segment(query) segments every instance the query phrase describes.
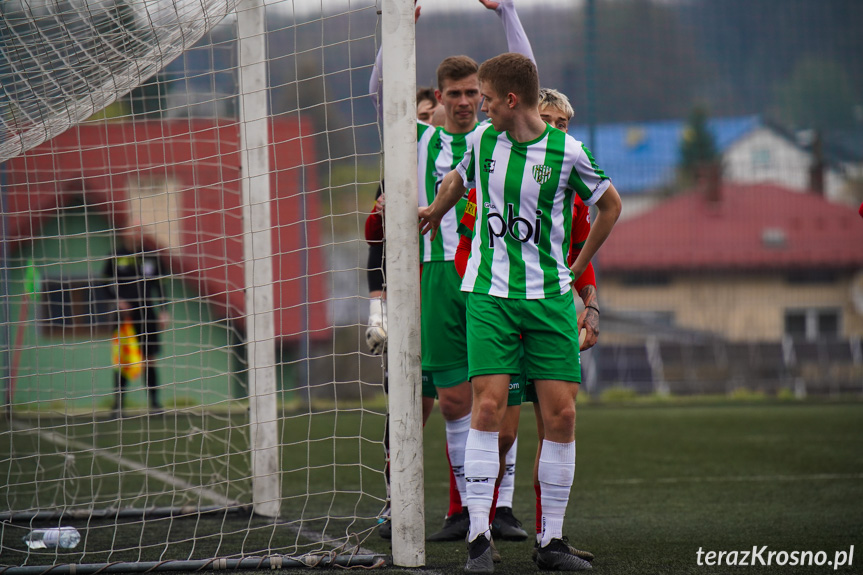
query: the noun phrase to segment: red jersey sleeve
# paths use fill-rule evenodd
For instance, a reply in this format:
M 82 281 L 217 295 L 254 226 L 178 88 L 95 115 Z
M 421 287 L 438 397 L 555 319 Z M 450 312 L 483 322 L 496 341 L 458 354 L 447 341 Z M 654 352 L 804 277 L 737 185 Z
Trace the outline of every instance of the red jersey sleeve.
M 365 238 L 368 243 L 380 242 L 384 240 L 383 219 L 383 215 L 376 203 L 372 211 L 367 217 L 365 224 Z
M 589 209 L 577 195 L 574 202 L 571 235 L 571 245 L 567 260 L 568 265 L 572 265 L 583 247 L 588 235 L 590 231 L 590 222 Z M 595 273 L 591 262 L 589 263 L 583 274 L 576 280 L 575 285 L 576 293 L 579 293 L 585 286 L 590 285 L 596 286 Z
M 466 235 L 462 229 L 462 225 L 471 236 L 475 226 L 476 212 L 477 208 L 476 201 L 476 188 L 471 188 L 468 193 L 468 198 L 466 207 L 462 218 L 460 221 L 459 231 L 462 235 Z
M 454 262 L 459 276 L 463 278 L 465 274 L 471 248 L 471 239 L 463 234 L 460 238 L 455 255 Z
M 460 277 L 464 277 L 470 253 L 472 236 L 475 225 L 476 213 L 476 191 L 474 187 L 469 191 L 468 200 L 463 217 L 460 221 L 459 230 L 460 238 L 455 255 L 454 262 Z

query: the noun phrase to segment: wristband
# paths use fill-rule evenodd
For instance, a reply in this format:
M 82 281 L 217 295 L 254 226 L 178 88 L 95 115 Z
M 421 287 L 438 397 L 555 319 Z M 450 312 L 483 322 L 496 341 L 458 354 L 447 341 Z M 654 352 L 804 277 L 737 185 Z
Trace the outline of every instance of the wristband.
M 596 307 L 592 305 L 585 305 L 585 308 L 589 308 L 593 309 L 598 313 L 596 314 L 600 315 L 600 310 Z

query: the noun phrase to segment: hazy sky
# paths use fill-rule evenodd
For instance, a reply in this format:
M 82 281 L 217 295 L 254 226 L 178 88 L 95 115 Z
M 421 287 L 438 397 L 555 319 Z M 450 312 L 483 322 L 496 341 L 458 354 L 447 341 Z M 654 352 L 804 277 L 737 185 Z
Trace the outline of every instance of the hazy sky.
M 449 11 L 460 10 L 480 11 L 486 9 L 476 0 L 419 0 L 419 5 L 422 6 L 423 11 L 429 14 L 443 10 Z M 515 0 L 515 4 L 517 8 L 523 7 L 527 8 L 571 6 L 574 8 L 581 6 L 582 0 Z
M 327 12 L 338 12 L 350 10 L 356 10 L 382 4 L 382 0 L 264 0 L 268 6 L 278 6 L 282 9 L 293 11 L 298 14 L 309 13 L 321 13 L 322 9 Z M 476 0 L 419 0 L 418 3 L 422 8 L 424 14 L 459 11 L 481 11 L 486 9 Z M 580 7 L 584 0 L 514 0 L 517 7 L 531 8 L 571 6 L 575 8 Z

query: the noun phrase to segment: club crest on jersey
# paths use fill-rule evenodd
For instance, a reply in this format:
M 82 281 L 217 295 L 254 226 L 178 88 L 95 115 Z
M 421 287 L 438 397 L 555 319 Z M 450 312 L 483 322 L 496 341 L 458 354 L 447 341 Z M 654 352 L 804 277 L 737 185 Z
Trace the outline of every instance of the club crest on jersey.
M 543 165 L 534 165 L 532 169 L 532 173 L 535 181 L 541 185 L 547 182 L 551 176 L 552 170 L 551 166 Z
M 494 171 L 496 160 L 490 159 L 485 159 L 484 162 L 483 170 L 487 173 L 493 173 Z

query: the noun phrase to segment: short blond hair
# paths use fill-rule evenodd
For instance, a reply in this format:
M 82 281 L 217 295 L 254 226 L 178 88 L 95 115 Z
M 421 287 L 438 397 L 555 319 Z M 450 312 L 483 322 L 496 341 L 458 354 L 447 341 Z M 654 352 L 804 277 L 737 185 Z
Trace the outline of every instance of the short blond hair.
M 478 71 L 478 79 L 483 83 L 488 83 L 501 98 L 510 93 L 517 95 L 526 107 L 532 107 L 537 105 L 539 92 L 539 80 L 536 67 L 530 59 L 523 55 L 515 53 L 505 53 L 483 62 Z
M 538 107 L 540 111 L 546 108 L 552 108 L 560 110 L 570 121 L 574 115 L 574 110 L 567 96 L 557 90 L 549 88 L 541 88 L 539 94 L 539 102 Z

